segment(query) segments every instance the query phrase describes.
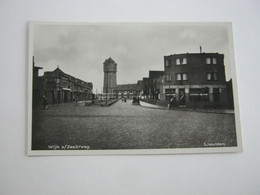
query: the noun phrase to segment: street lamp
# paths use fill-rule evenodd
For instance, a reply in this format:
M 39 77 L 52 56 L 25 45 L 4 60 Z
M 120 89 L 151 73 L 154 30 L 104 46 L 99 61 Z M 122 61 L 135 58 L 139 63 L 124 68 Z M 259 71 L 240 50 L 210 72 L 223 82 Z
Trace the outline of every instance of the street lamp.
M 106 105 L 107 107 L 107 102 L 108 88 L 108 76 L 107 74 L 106 81 L 107 79 L 106 86 Z

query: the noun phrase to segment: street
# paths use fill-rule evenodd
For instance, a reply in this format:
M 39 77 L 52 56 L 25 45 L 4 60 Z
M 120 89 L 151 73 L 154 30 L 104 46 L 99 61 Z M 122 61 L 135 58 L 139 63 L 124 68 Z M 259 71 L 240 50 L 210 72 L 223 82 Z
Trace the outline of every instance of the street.
M 36 109 L 33 112 L 32 137 L 32 150 L 62 149 L 65 145 L 67 149 L 130 149 L 179 148 L 189 148 L 219 146 L 236 146 L 236 135 L 234 114 L 227 114 L 207 113 L 191 111 L 156 109 L 133 105 L 132 106 L 131 101 L 123 102 L 119 101 L 109 107 L 87 106 L 76 106 L 73 104 L 51 106 L 48 110 Z

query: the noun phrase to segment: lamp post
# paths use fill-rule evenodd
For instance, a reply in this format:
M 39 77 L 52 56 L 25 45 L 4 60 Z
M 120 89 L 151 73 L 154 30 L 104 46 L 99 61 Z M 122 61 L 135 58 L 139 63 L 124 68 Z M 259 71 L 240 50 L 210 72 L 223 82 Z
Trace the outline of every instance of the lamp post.
M 108 74 L 106 80 L 107 80 L 106 85 L 106 105 L 107 107 L 107 102 L 108 88 Z

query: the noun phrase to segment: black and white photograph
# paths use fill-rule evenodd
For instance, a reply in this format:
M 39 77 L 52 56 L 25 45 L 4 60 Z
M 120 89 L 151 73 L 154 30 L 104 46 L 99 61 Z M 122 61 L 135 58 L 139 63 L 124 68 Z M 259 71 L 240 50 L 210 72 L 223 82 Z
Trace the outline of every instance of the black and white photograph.
M 163 154 L 196 153 L 242 152 L 242 146 L 234 53 L 233 44 L 232 23 L 69 23 L 31 22 L 29 26 L 29 51 L 28 70 L 29 74 L 28 117 L 28 155 L 96 155 L 125 154 Z

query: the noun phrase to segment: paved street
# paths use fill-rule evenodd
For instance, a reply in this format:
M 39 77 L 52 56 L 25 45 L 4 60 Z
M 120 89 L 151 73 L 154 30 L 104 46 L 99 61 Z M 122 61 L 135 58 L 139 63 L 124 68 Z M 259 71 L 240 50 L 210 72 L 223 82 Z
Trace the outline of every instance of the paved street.
M 34 112 L 33 125 L 33 134 L 32 149 L 36 150 L 49 149 L 56 144 L 58 150 L 61 146 L 69 145 L 73 147 L 67 149 L 84 149 L 79 147 L 86 147 L 89 149 L 132 149 L 155 148 L 178 148 L 203 147 L 209 143 L 220 143 L 221 146 L 236 146 L 235 123 L 234 114 L 226 114 L 206 113 L 190 111 L 170 110 L 156 109 L 133 105 L 130 100 L 126 103 L 119 101 L 109 107 L 87 106 L 76 106 L 72 104 L 52 106 L 47 110 L 36 109 Z M 75 148 L 73 146 L 80 146 Z

